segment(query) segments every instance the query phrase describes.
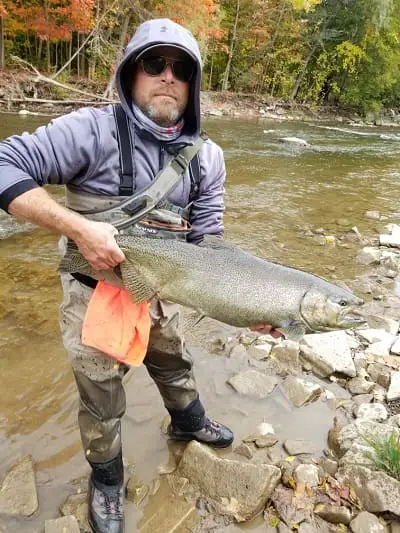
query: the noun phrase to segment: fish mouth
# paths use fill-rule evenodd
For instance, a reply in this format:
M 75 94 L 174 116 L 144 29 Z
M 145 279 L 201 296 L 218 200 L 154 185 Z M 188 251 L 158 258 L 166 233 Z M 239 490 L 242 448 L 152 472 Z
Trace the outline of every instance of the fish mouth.
M 361 325 L 368 323 L 365 317 L 360 311 L 356 310 L 348 310 L 340 315 L 338 321 L 338 325 L 347 328 L 353 326 L 355 327 Z

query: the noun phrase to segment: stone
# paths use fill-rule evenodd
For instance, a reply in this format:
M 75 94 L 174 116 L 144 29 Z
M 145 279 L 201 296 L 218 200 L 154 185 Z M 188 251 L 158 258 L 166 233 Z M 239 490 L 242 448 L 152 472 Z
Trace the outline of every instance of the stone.
M 67 516 L 52 520 L 45 520 L 45 533 L 80 533 L 79 526 L 77 520 L 74 516 Z
M 285 449 L 291 457 L 292 456 L 303 454 L 311 454 L 315 452 L 315 448 L 314 444 L 310 441 L 302 440 L 294 440 L 288 439 L 283 444 Z
M 302 369 L 300 368 L 299 355 L 300 351 L 298 343 L 290 340 L 285 340 L 280 343 L 274 346 L 271 353 L 271 358 L 278 360 L 280 368 L 290 373 L 297 373 Z
M 390 350 L 390 353 L 397 355 L 400 355 L 400 336 L 398 336 L 392 346 Z
M 307 404 L 317 400 L 320 396 L 322 392 L 321 388 L 318 384 L 311 382 L 293 376 L 289 376 L 282 384 L 282 387 L 292 404 L 296 407 L 301 407 Z
M 382 329 L 377 329 L 372 327 L 368 329 L 363 329 L 357 330 L 357 334 L 359 338 L 371 344 L 374 343 L 384 341 L 389 341 L 393 343 L 396 339 L 395 334 L 389 333 Z
M 370 403 L 364 403 L 357 408 L 356 413 L 357 418 L 366 420 L 382 422 L 388 418 L 388 413 L 384 405 L 377 403 L 372 404 Z
M 368 366 L 368 372 L 370 376 L 373 381 L 388 390 L 390 384 L 390 380 L 391 370 L 386 364 L 382 363 L 373 363 Z
M 385 529 L 376 516 L 366 511 L 362 511 L 352 520 L 350 524 L 350 528 L 353 533 L 385 533 Z
M 218 513 L 234 517 L 237 521 L 241 522 L 249 519 L 256 515 L 264 506 L 279 482 L 281 477 L 280 469 L 271 465 L 251 463 L 220 458 L 210 448 L 195 441 L 191 441 L 187 446 L 178 467 L 177 475 L 188 478 L 191 484 L 198 488 L 208 501 L 212 503 Z
M 68 516 L 73 515 L 77 519 L 79 526 L 80 530 L 85 533 L 90 533 L 92 530 L 88 522 L 87 517 L 87 499 L 88 497 L 86 493 L 81 493 L 79 494 L 73 494 L 68 497 L 62 506 L 60 510 L 63 516 Z
M 344 331 L 335 331 L 333 332 L 305 335 L 300 344 L 300 349 L 303 357 L 313 365 L 313 369 L 320 370 L 321 377 L 326 377 L 336 372 L 344 374 L 350 377 L 356 377 L 356 370 L 354 364 L 350 347 L 350 343 L 355 341 Z M 303 350 L 303 346 L 308 348 L 312 351 Z M 330 369 L 328 374 L 327 369 Z
M 374 422 L 359 419 L 351 424 L 344 426 L 337 431 L 336 440 L 338 456 L 341 457 L 352 448 L 353 444 L 358 443 L 363 446 L 366 446 L 365 437 L 371 436 L 379 438 L 388 438 L 391 434 L 394 428 L 391 426 Z
M 372 343 L 365 351 L 365 355 L 372 357 L 378 361 L 383 358 L 389 356 L 391 348 L 393 341 L 391 340 L 384 340 L 378 342 Z
M 247 370 L 236 375 L 229 379 L 228 382 L 237 392 L 244 395 L 262 399 L 266 398 L 273 390 L 277 384 L 277 380 L 275 377 L 269 376 L 255 370 Z
M 380 252 L 379 248 L 369 247 L 364 247 L 358 254 L 355 261 L 359 264 L 366 265 L 379 264 L 381 256 L 381 252 Z
M 373 399 L 373 395 L 371 394 L 361 394 L 353 397 L 353 400 L 356 407 L 357 407 L 362 404 L 369 403 L 371 403 Z
M 319 471 L 316 465 L 310 464 L 302 464 L 295 468 L 294 475 L 295 479 L 298 484 L 304 484 L 311 488 L 318 486 L 319 482 Z
M 400 227 L 394 224 L 390 224 L 384 229 L 388 232 L 379 236 L 379 242 L 381 246 L 387 246 L 396 248 L 400 248 Z
M 389 512 L 400 517 L 400 482 L 380 471 L 372 471 L 364 466 L 354 465 L 347 465 L 343 467 L 340 467 L 336 476 L 339 481 L 350 484 L 366 510 L 372 513 L 380 513 Z
M 334 459 L 328 458 L 322 458 L 319 462 L 319 464 L 323 470 L 331 476 L 334 477 L 338 469 L 338 463 Z
M 278 441 L 278 438 L 270 434 L 269 434 L 262 436 L 258 437 L 255 441 L 255 445 L 259 448 L 263 448 L 270 447 L 274 446 Z
M 396 521 L 391 523 L 390 533 L 400 533 L 400 521 Z
M 330 523 L 337 524 L 341 523 L 346 525 L 349 524 L 352 516 L 351 510 L 344 506 L 339 506 L 327 504 L 317 504 L 314 509 L 314 513 Z
M 249 459 L 252 459 L 254 455 L 254 451 L 249 445 L 245 443 L 241 443 L 239 446 L 234 449 L 234 452 L 239 455 L 241 455 Z
M 370 219 L 375 220 L 380 220 L 380 213 L 381 212 L 372 210 L 370 211 L 366 211 L 364 214 L 364 216 Z M 370 122 L 374 123 L 375 119 L 375 117 L 373 113 L 371 113 L 371 117 L 367 116 L 367 121 Z
M 396 400 L 400 398 L 400 371 L 397 372 L 393 372 L 392 371 L 390 384 L 387 396 L 388 401 L 391 401 Z
M 376 315 L 368 315 L 367 319 L 369 327 L 371 328 L 383 330 L 393 335 L 397 335 L 400 326 L 399 322 L 390 318 L 386 316 Z
M 370 381 L 368 381 L 365 379 L 361 377 L 356 377 L 354 378 L 349 380 L 347 384 L 347 387 L 349 391 L 353 394 L 366 394 L 370 392 L 374 386 L 374 382 Z
M 23 516 L 27 517 L 36 512 L 39 507 L 36 487 L 34 470 L 31 456 L 25 456 L 6 473 L 0 492 L 0 514 Z

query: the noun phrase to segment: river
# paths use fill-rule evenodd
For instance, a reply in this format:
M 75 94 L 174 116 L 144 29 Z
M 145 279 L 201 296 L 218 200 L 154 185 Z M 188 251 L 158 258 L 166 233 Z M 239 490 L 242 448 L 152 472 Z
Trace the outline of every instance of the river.
M 365 211 L 378 210 L 391 222 L 399 222 L 400 129 L 282 121 L 211 118 L 204 121 L 206 132 L 224 148 L 228 175 L 226 186 L 226 237 L 260 256 L 308 270 L 331 279 L 352 281 L 364 271 L 354 262 L 360 246 L 350 229 L 356 226 L 361 234 L 376 235 L 386 222 L 368 219 Z M 0 399 L 0 479 L 21 455 L 31 454 L 35 464 L 41 514 L 25 520 L 0 516 L 0 525 L 9 533 L 42 532 L 45 519 L 56 517 L 60 505 L 74 489 L 72 481 L 88 473 L 81 449 L 76 420 L 78 401 L 70 369 L 60 340 L 58 322 L 59 284 L 56 272 L 57 256 L 56 237 L 47 231 L 16 222 L 5 214 L 0 214 L 0 365 L 3 384 Z M 271 422 L 279 438 L 312 438 L 319 450 L 324 449 L 327 430 L 331 425 L 333 413 L 326 403 L 320 402 L 294 411 L 279 391 L 263 402 L 237 396 L 224 381 L 234 372 L 226 358 L 209 354 L 198 346 L 195 350 L 196 374 L 202 396 L 210 414 L 231 426 L 235 430 L 237 441 L 254 431 L 261 421 Z M 155 387 L 142 369 L 133 372 L 126 385 L 128 409 L 123 425 L 124 455 L 130 463 L 135 464 L 137 477 L 146 484 L 157 478 L 157 466 L 168 461 L 170 449 L 159 429 L 165 413 Z M 43 116 L 23 116 L 0 114 L 0 139 L 34 129 L 48 120 Z M 144 523 L 156 503 L 150 498 L 139 508 L 129 502 L 126 513 L 129 529 L 132 533 Z M 309 146 L 280 142 L 283 137 L 305 138 Z M 331 237 L 329 244 L 321 245 L 322 236 L 309 232 L 320 228 Z M 246 527 L 256 533 L 266 528 L 256 521 Z M 57 198 L 63 197 L 61 188 L 52 188 Z

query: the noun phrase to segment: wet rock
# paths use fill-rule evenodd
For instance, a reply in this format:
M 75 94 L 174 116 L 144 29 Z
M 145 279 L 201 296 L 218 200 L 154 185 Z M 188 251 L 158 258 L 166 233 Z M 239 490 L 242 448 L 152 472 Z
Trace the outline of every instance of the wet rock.
M 365 420 L 375 421 L 382 422 L 388 418 L 388 413 L 384 405 L 377 403 L 372 404 L 370 403 L 364 403 L 357 408 L 356 413 L 357 418 Z
M 302 464 L 295 468 L 294 476 L 298 484 L 304 484 L 310 487 L 314 487 L 318 486 L 319 482 L 319 470 L 315 465 L 311 464 Z
M 379 248 L 369 247 L 364 247 L 358 254 L 355 261 L 359 264 L 366 265 L 379 264 L 381 256 L 381 252 L 380 252 Z
M 372 513 L 390 512 L 400 517 L 400 482 L 380 471 L 372 471 L 365 467 L 357 465 L 349 465 L 339 468 L 336 478 L 344 483 L 348 483 L 352 486 L 365 509 Z
M 75 516 L 78 522 L 81 533 L 91 533 L 92 531 L 87 519 L 87 495 L 88 494 L 84 493 L 70 495 L 65 501 L 60 510 L 63 516 Z
M 136 476 L 132 476 L 129 480 L 126 488 L 127 498 L 131 501 L 137 506 L 141 504 L 148 494 L 149 492 L 149 487 L 147 484 L 140 482 Z
M 31 456 L 25 456 L 8 471 L 4 479 L 0 492 L 0 513 L 8 515 L 31 516 L 38 508 L 38 502 L 34 470 Z
M 385 529 L 378 519 L 375 515 L 365 511 L 362 511 L 352 520 L 350 524 L 350 528 L 353 533 L 385 533 Z
M 322 377 L 326 377 L 335 372 L 342 373 L 351 377 L 356 377 L 356 371 L 352 357 L 350 346 L 354 344 L 354 340 L 349 337 L 344 331 L 335 331 L 326 333 L 305 335 L 300 344 L 300 349 L 303 357 L 313 365 L 313 370 Z M 311 353 L 309 350 L 303 350 L 303 346 L 311 349 Z
M 292 376 L 290 376 L 283 382 L 282 387 L 292 404 L 296 407 L 301 407 L 307 404 L 317 400 L 320 396 L 322 392 L 321 387 L 315 383 L 306 381 L 302 379 Z
M 270 465 L 249 463 L 240 461 L 234 461 L 220 458 L 207 447 L 192 440 L 186 448 L 178 468 L 177 475 L 188 478 L 213 504 L 219 513 L 234 517 L 238 521 L 244 521 L 252 517 L 261 510 L 279 482 L 281 475 L 280 469 Z
M 283 444 L 285 449 L 289 455 L 293 456 L 303 454 L 310 454 L 314 453 L 315 449 L 313 443 L 309 441 L 303 440 L 292 440 L 288 439 Z
M 388 401 L 392 401 L 395 400 L 400 399 L 400 371 L 398 372 L 393 372 L 392 371 L 390 384 L 387 396 Z
M 252 459 L 254 455 L 254 451 L 248 444 L 244 443 L 243 443 L 234 449 L 235 454 L 241 455 L 249 459 Z
M 278 439 L 274 436 L 270 434 L 266 434 L 268 435 L 258 437 L 255 441 L 255 445 L 259 448 L 263 448 L 270 447 L 274 446 L 278 441 Z
M 188 479 L 184 477 L 180 477 L 172 475 L 168 475 L 167 477 L 168 481 L 169 484 L 174 493 L 180 496 L 184 495 L 188 488 L 190 484 L 190 483 Z
M 67 516 L 52 520 L 45 520 L 45 533 L 80 533 L 78 522 L 74 516 Z
M 319 464 L 323 470 L 331 476 L 334 477 L 338 469 L 338 462 L 330 458 L 322 458 L 319 462 Z
M 293 489 L 280 485 L 279 485 L 274 492 L 271 498 L 271 500 L 282 522 L 286 525 L 290 526 L 293 524 L 298 524 L 311 517 L 311 509 L 304 506 L 298 506 L 294 495 Z
M 347 386 L 348 390 L 353 394 L 366 394 L 370 392 L 373 388 L 374 387 L 374 383 L 372 381 L 368 381 L 365 379 L 361 377 L 356 377 L 348 381 Z
M 273 347 L 271 354 L 271 357 L 277 360 L 281 368 L 289 373 L 297 374 L 301 369 L 299 359 L 299 344 L 296 342 L 288 340 L 285 340 Z
M 364 214 L 365 217 L 370 219 L 373 220 L 380 220 L 380 212 L 378 211 L 366 211 Z M 373 117 L 372 122 L 374 122 L 375 118 L 376 117 Z
M 266 398 L 273 390 L 277 384 L 277 380 L 274 376 L 269 376 L 255 370 L 247 370 L 236 375 L 228 380 L 228 382 L 238 393 L 249 396 L 261 399 Z
M 331 523 L 336 524 L 349 524 L 352 516 L 351 510 L 344 506 L 338 506 L 327 504 L 318 504 L 314 509 L 314 513 L 325 520 Z
M 362 329 L 357 331 L 357 335 L 363 340 L 367 341 L 370 344 L 383 341 L 389 341 L 393 342 L 396 338 L 395 334 L 389 333 L 382 329 L 371 328 L 367 329 Z
M 386 233 L 379 236 L 379 241 L 381 246 L 388 246 L 396 248 L 400 248 L 400 226 L 393 224 L 389 224 L 385 229 Z

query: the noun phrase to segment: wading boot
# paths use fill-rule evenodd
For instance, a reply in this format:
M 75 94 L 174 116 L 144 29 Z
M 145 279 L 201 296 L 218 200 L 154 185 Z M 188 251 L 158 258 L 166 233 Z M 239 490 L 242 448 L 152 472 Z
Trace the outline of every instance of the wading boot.
M 124 533 L 123 492 L 123 470 L 122 455 L 120 454 L 114 459 L 105 463 L 90 463 L 92 468 L 92 473 L 89 480 L 88 505 L 88 521 L 94 533 Z
M 232 443 L 234 436 L 231 430 L 227 427 L 209 418 L 205 415 L 205 411 L 198 397 L 193 401 L 183 410 L 176 410 L 168 409 L 171 416 L 171 422 L 167 429 L 168 436 L 173 440 L 186 441 L 195 440 L 212 446 L 218 448 L 223 448 L 227 447 Z

